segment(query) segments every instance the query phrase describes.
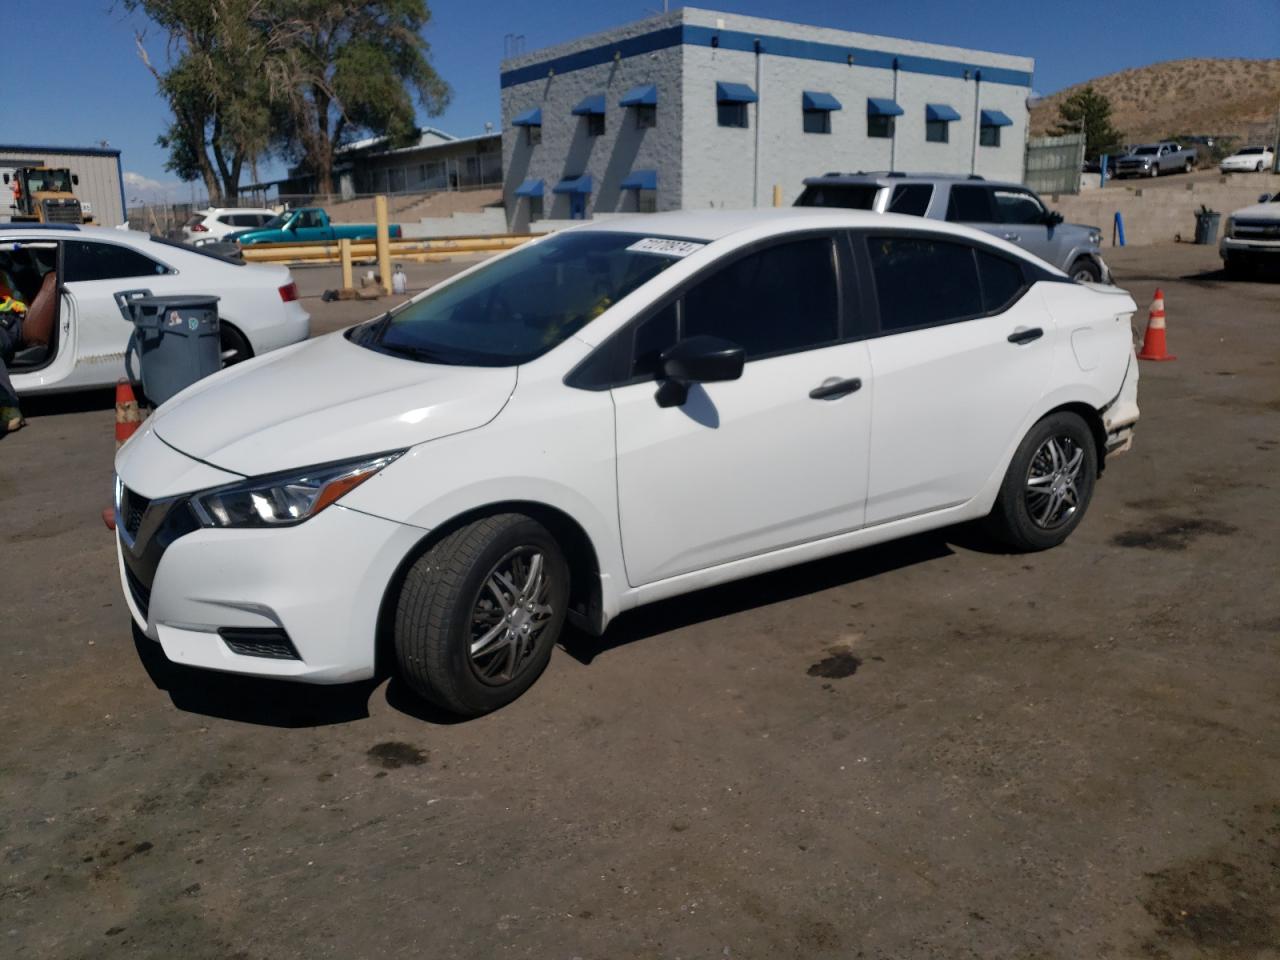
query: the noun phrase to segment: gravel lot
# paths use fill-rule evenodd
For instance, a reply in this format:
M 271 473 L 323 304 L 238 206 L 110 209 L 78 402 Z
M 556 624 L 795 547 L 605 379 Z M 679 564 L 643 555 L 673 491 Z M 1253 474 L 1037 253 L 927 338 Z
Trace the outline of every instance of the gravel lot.
M 177 670 L 132 635 L 101 510 L 109 502 L 113 411 L 102 395 L 30 404 L 31 428 L 0 442 L 0 548 L 5 588 L 0 633 L 0 956 L 19 958 L 725 958 L 1280 958 L 1280 282 L 1226 282 L 1213 250 L 1182 245 L 1115 250 L 1113 267 L 1143 307 L 1163 287 L 1175 363 L 1142 365 L 1142 418 L 1134 450 L 1109 465 L 1085 524 L 1063 548 L 1030 557 L 991 553 L 967 530 L 942 531 L 667 602 L 623 617 L 600 642 L 573 635 L 531 692 L 507 710 L 455 725 L 417 706 L 394 681 L 335 688 L 291 687 Z M 308 302 L 320 331 L 377 311 L 377 304 Z M 298 271 L 306 295 L 333 284 L 332 270 Z M 409 267 L 412 284 L 436 281 L 449 265 Z

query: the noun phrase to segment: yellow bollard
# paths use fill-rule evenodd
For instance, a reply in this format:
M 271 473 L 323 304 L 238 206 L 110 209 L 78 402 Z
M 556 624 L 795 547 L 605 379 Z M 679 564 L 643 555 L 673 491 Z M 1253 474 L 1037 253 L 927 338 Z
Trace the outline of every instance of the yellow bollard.
M 352 241 L 348 238 L 343 238 L 339 242 L 342 282 L 342 289 L 352 289 L 354 285 L 353 280 L 352 251 Z
M 773 207 L 782 207 L 782 187 L 776 183 L 773 188 Z
M 384 292 L 387 296 L 392 293 L 392 284 L 389 243 L 388 206 L 386 195 L 380 195 L 375 198 L 376 222 L 376 245 L 379 273 Z

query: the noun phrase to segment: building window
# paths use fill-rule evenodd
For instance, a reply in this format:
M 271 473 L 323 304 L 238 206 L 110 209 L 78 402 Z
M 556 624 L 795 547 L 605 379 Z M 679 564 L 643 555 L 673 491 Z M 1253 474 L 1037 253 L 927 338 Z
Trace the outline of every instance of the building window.
M 656 204 L 656 189 L 640 189 L 636 191 L 637 195 L 637 211 L 641 213 L 655 213 L 657 209 Z
M 593 137 L 605 134 L 605 115 L 601 113 L 593 113 L 587 115 L 587 129 L 588 135 Z
M 867 134 L 869 138 L 892 138 L 894 134 L 894 117 L 887 115 L 868 115 Z
M 530 146 L 535 146 L 541 143 L 542 138 L 540 125 L 531 125 L 525 127 L 527 143 Z
M 803 113 L 803 129 L 805 133 L 822 134 L 831 134 L 830 112 L 825 110 L 813 110 L 805 109 Z
M 644 129 L 656 127 L 656 105 L 642 105 L 634 107 L 635 119 L 635 124 L 637 129 Z
M 544 218 L 543 203 L 543 197 L 539 195 L 529 197 L 529 218 L 530 222 Z
M 726 127 L 747 128 L 749 125 L 747 103 L 743 102 L 718 102 L 717 109 L 718 126 Z
M 949 122 L 940 120 L 926 120 L 926 142 L 946 143 L 949 142 Z
M 1001 127 L 993 125 L 982 125 L 980 129 L 979 142 L 981 146 L 998 147 L 1001 145 Z

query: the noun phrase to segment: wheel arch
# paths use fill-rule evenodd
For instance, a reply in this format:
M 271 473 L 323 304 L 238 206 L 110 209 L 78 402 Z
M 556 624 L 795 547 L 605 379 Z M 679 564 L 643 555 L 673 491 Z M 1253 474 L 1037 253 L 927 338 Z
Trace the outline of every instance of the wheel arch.
M 1038 423 L 1042 420 L 1057 413 L 1068 412 L 1075 414 L 1081 417 L 1089 428 L 1096 446 L 1097 472 L 1100 477 L 1105 467 L 1107 430 L 1101 415 L 1098 410 L 1081 401 L 1072 401 L 1063 403 L 1044 412 L 1035 422 Z
M 601 569 L 597 549 L 582 525 L 566 511 L 542 502 L 527 500 L 506 500 L 492 502 L 465 510 L 428 531 L 403 558 L 385 587 L 378 614 L 375 637 L 375 650 L 378 675 L 385 675 L 394 661 L 393 630 L 396 603 L 407 572 L 418 559 L 434 545 L 461 527 L 489 516 L 511 513 L 527 516 L 545 526 L 562 547 L 570 570 L 569 618 L 575 626 L 597 636 L 602 633 L 607 623 L 600 573 Z

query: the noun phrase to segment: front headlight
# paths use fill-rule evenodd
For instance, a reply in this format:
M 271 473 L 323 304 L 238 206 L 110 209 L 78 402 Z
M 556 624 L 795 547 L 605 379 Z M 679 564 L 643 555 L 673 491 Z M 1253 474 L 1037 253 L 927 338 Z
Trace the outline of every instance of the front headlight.
M 1231 238 L 1234 233 L 1234 217 L 1227 217 L 1224 230 L 1224 238 Z
M 196 516 L 204 527 L 275 527 L 296 525 L 315 515 L 391 463 L 406 451 L 401 450 L 358 459 L 320 465 L 293 471 L 253 478 L 193 495 L 190 502 Z
M 1102 233 L 1097 230 L 1091 230 L 1088 236 L 1089 243 L 1093 246 L 1100 246 L 1102 242 Z

